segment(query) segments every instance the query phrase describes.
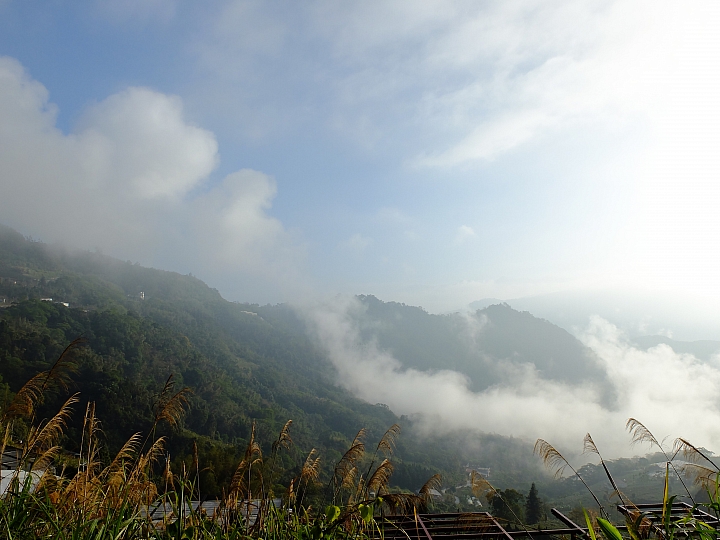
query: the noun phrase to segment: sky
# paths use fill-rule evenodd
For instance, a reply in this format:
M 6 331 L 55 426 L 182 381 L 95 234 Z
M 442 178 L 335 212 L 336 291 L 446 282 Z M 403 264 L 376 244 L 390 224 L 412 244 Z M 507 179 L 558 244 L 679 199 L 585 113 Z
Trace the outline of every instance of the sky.
M 630 291 L 640 298 L 674 298 L 676 316 L 713 313 L 720 296 L 720 151 L 720 34 L 720 6 L 715 2 L 521 2 L 433 1 L 293 2 L 134 0 L 0 0 L 0 221 L 32 237 L 200 277 L 230 300 L 271 303 L 336 294 L 370 294 L 444 313 L 485 297 L 508 299 L 569 292 Z M 720 319 L 703 337 L 720 339 Z

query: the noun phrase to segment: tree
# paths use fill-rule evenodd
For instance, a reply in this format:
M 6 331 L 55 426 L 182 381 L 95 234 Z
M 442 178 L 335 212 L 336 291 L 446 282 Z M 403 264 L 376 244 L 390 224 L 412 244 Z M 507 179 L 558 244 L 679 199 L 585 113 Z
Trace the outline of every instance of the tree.
M 493 516 L 505 520 L 510 523 L 515 523 L 522 522 L 523 518 L 523 509 L 522 505 L 524 496 L 516 490 L 508 488 L 508 489 L 491 492 L 487 496 Z
M 525 514 L 526 524 L 531 525 L 537 524 L 542 518 L 542 505 L 538 496 L 538 492 L 534 483 L 532 483 L 530 490 L 525 502 Z

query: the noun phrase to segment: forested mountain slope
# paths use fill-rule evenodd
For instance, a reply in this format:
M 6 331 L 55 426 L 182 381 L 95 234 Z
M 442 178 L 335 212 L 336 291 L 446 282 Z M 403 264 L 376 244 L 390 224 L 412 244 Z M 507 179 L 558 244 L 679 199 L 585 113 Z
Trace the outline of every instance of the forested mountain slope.
M 392 353 L 404 366 L 424 370 L 450 369 L 468 375 L 473 391 L 482 391 L 512 376 L 512 371 L 507 368 L 530 364 L 542 378 L 574 384 L 588 382 L 604 390 L 606 403 L 611 403 L 616 396 L 594 352 L 565 330 L 545 320 L 537 318 L 527 312 L 516 311 L 506 304 L 490 305 L 471 314 L 432 315 L 419 308 L 393 302 L 383 302 L 372 296 L 360 296 L 365 309 L 356 319 L 366 340 L 376 340 L 379 347 Z
M 286 470 L 293 474 L 311 448 L 320 449 L 325 479 L 360 428 L 367 426 L 369 447 L 396 421 L 403 429 L 393 461 L 396 465 L 391 484 L 415 490 L 436 471 L 444 474 L 446 486 L 462 485 L 467 479 L 466 465 L 491 468 L 494 485 L 527 490 L 532 481 L 555 499 L 569 505 L 581 495 L 572 481 L 554 483 L 542 473 L 530 442 L 494 434 L 465 433 L 437 436 L 418 435 L 410 418 L 398 418 L 389 408 L 361 401 L 339 385 L 331 363 L 296 311 L 285 305 L 261 306 L 228 302 L 196 277 L 142 267 L 95 253 L 66 251 L 32 241 L 5 227 L 0 227 L 0 392 L 6 400 L 31 376 L 48 367 L 73 338 L 83 337 L 87 343 L 76 352 L 77 371 L 66 394 L 50 396 L 39 414 L 53 413 L 70 392 L 80 391 L 82 401 L 68 430 L 66 448 L 76 446 L 84 403 L 94 400 L 107 443 L 106 458 L 133 433 L 151 429 L 153 401 L 171 373 L 179 386 L 192 387 L 190 406 L 180 430 L 169 432 L 168 449 L 174 461 L 190 462 L 193 440 L 198 444 L 203 467 L 202 484 L 208 497 L 219 492 L 230 479 L 254 422 L 262 445 L 267 449 L 287 420 L 292 419 L 293 450 L 283 457 Z M 602 385 L 602 376 L 590 351 L 564 330 L 506 305 L 491 305 L 470 315 L 432 315 L 419 308 L 366 296 L 357 298 L 363 307 L 352 315 L 362 337 L 391 353 L 404 367 L 425 370 L 454 369 L 468 376 L 474 390 L 483 390 L 503 378 L 502 365 L 531 363 L 544 378 L 574 382 L 590 380 Z
M 404 429 L 396 450 L 393 484 L 415 490 L 434 472 L 443 472 L 448 482 L 465 477 L 464 466 L 469 460 L 502 469 L 508 477 L 516 478 L 537 467 L 527 442 L 487 435 L 481 445 L 477 435 L 461 434 L 456 438 L 418 439 L 408 418 L 399 418 L 385 406 L 366 403 L 335 384 L 334 371 L 319 347 L 307 335 L 305 324 L 287 305 L 261 306 L 228 302 L 197 278 L 143 267 L 94 253 L 66 251 L 27 239 L 4 226 L 0 230 L 0 322 L 0 375 L 7 391 L 16 391 L 28 378 L 51 364 L 70 341 L 82 336 L 88 344 L 77 352 L 78 370 L 69 391 L 80 391 L 83 402 L 95 401 L 110 453 L 114 451 L 133 433 L 151 428 L 153 399 L 171 373 L 180 387 L 189 386 L 194 391 L 182 431 L 171 434 L 169 450 L 178 460 L 189 455 L 193 439 L 197 442 L 209 466 L 202 483 L 209 492 L 226 484 L 254 421 L 257 425 L 258 437 L 268 447 L 287 419 L 293 419 L 294 463 L 299 463 L 313 446 L 322 452 L 326 475 L 360 428 L 367 427 L 369 445 L 396 421 Z M 68 434 L 68 444 L 73 445 L 83 411 L 78 411 Z M 65 396 L 57 396 L 46 403 L 45 413 L 53 412 Z

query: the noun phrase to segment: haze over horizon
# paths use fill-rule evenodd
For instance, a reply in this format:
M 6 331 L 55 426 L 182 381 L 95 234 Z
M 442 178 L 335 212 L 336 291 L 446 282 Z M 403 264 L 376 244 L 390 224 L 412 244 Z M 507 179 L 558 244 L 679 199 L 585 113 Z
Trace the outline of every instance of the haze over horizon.
M 0 221 L 32 237 L 199 276 L 229 299 L 263 303 L 362 293 L 424 307 L 431 312 L 454 311 L 487 296 L 534 305 L 533 312 L 569 327 L 586 325 L 595 312 L 622 326 L 631 333 L 663 333 L 682 339 L 720 339 L 719 231 L 720 107 L 717 103 L 720 7 L 710 1 L 691 4 L 602 2 L 574 3 L 377 2 L 288 4 L 226 0 L 209 5 L 181 3 L 173 0 L 55 3 L 1 0 L 0 15 Z

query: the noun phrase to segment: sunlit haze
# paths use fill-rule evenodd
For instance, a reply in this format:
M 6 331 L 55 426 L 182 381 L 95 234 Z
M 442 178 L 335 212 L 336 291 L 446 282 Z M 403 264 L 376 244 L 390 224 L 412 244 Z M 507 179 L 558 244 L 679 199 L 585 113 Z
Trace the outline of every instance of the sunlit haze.
M 229 300 L 264 304 L 286 302 L 305 307 L 347 387 L 359 379 L 358 366 L 365 365 L 390 386 L 365 386 L 361 398 L 389 403 L 397 412 L 441 414 L 449 400 L 430 401 L 417 389 L 445 384 L 471 418 L 449 414 L 463 428 L 491 399 L 520 400 L 520 388 L 539 390 L 530 371 L 514 385 L 471 396 L 457 373 L 418 374 L 411 393 L 398 392 L 413 372 L 399 371 L 383 350 L 353 359 L 354 331 L 339 308 L 316 308 L 329 298 L 366 294 L 444 314 L 502 301 L 562 326 L 595 350 L 616 387 L 661 361 L 686 390 L 698 376 L 715 396 L 720 370 L 664 349 L 646 353 L 630 348 L 628 337 L 652 333 L 685 340 L 720 339 L 720 5 L 716 2 L 477 2 L 473 1 L 293 2 L 135 0 L 59 2 L 0 0 L 0 222 L 33 238 L 199 277 Z M 497 418 L 482 429 L 502 431 L 501 423 L 538 436 L 559 426 L 576 438 L 588 424 L 621 428 L 627 415 L 654 415 L 669 434 L 682 420 L 654 402 L 652 392 L 627 393 L 634 398 L 609 411 L 591 399 L 574 426 L 557 416 L 570 405 L 548 395 L 581 396 L 587 389 L 545 387 L 547 394 L 521 394 L 543 418 Z M 720 432 L 695 432 L 701 443 L 720 445 Z M 693 406 L 719 409 L 694 391 Z
M 169 0 L 52 4 L 6 0 L 0 4 L 0 78 L 2 221 L 35 238 L 102 250 L 115 256 L 201 276 L 229 298 L 271 303 L 317 292 L 372 293 L 439 311 L 456 309 L 482 297 L 512 298 L 566 290 L 618 287 L 719 297 L 719 237 L 720 107 L 717 100 L 720 42 L 716 33 L 720 10 L 715 2 L 689 4 L 622 2 L 557 3 L 391 2 L 281 4 L 256 2 L 224 2 L 190 5 Z

